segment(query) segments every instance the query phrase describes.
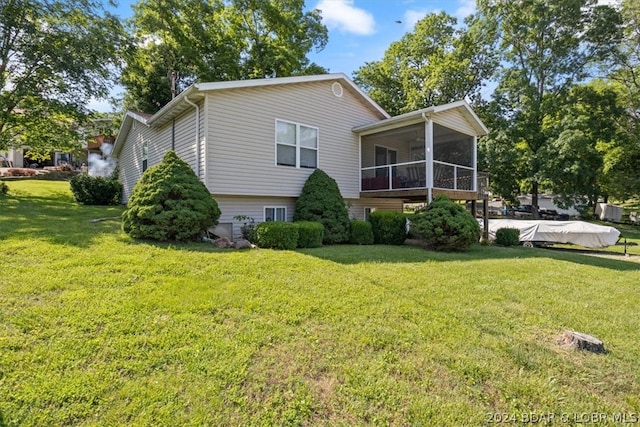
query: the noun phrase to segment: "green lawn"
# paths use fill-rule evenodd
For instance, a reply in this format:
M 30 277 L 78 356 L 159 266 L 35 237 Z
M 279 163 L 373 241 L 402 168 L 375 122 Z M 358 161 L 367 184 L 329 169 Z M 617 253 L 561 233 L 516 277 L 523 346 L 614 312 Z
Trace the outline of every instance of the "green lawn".
M 413 425 L 446 426 L 483 425 L 500 418 L 520 424 L 543 413 L 557 425 L 577 425 L 589 413 L 603 420 L 593 425 L 613 425 L 640 415 L 640 263 L 622 257 L 607 259 L 564 251 L 478 246 L 463 254 L 434 253 L 415 247 L 339 246 L 300 251 L 218 250 L 207 244 L 173 245 L 134 241 L 119 232 L 121 207 L 87 207 L 74 204 L 66 182 L 9 181 L 10 194 L 0 199 L 0 425 L 147 425 L 152 426 L 213 425 Z M 555 340 L 565 328 L 587 333 L 604 340 L 607 354 L 561 349 Z

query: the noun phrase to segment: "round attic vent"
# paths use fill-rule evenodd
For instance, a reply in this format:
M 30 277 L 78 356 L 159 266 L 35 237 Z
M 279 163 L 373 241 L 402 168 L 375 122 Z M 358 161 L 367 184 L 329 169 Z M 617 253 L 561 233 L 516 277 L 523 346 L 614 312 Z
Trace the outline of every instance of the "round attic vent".
M 343 89 L 342 85 L 338 82 L 334 82 L 332 85 L 332 90 L 333 94 L 337 97 L 342 97 L 343 93 Z

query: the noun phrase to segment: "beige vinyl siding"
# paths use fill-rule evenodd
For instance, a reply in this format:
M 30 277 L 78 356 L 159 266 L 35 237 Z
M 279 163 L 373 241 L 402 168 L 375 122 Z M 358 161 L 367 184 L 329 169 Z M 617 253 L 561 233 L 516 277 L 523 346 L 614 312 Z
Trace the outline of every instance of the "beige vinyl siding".
M 364 211 L 365 207 L 372 208 L 379 210 L 403 212 L 403 203 L 401 199 L 387 199 L 365 198 L 360 199 L 352 199 L 347 201 L 349 208 L 349 218 L 355 219 L 364 220 Z
M 148 163 L 148 168 L 161 162 L 167 151 L 171 149 L 171 128 L 170 124 L 159 129 L 157 128 L 151 128 L 152 134 L 149 142 Z
M 207 185 L 214 194 L 265 195 L 297 197 L 312 169 L 299 168 L 276 165 L 275 124 L 277 119 L 318 128 L 318 166 L 338 182 L 343 197 L 357 197 L 359 189 L 358 137 L 350 130 L 354 127 L 379 120 L 373 112 L 355 98 L 345 87 L 343 97 L 337 97 L 331 92 L 332 81 L 269 87 L 216 91 L 207 95 L 207 151 L 206 155 Z
M 122 199 L 123 203 L 127 202 L 130 196 L 135 183 L 139 180 L 142 174 L 142 146 L 146 140 L 148 144 L 150 154 L 152 150 L 152 141 L 154 141 L 154 131 L 145 125 L 134 120 L 122 149 L 118 157 L 119 161 L 119 179 L 123 186 L 123 194 Z
M 195 130 L 196 118 L 195 109 L 193 108 L 182 115 L 175 119 L 175 150 L 177 155 L 188 164 L 189 164 L 194 172 L 196 172 L 197 164 L 196 159 L 197 157 L 195 136 L 196 138 L 196 128 Z
M 468 135 L 475 136 L 477 133 L 473 126 L 466 120 L 463 115 L 458 112 L 454 109 L 441 112 L 433 115 L 433 121 L 438 124 L 457 131 L 464 133 Z
M 220 224 L 233 224 L 233 237 L 235 241 L 241 237 L 240 227 L 243 225 L 243 221 L 237 221 L 232 217 L 242 215 L 254 218 L 255 223 L 263 222 L 264 206 L 275 207 L 287 207 L 287 221 L 292 221 L 295 208 L 296 198 L 278 197 L 256 197 L 213 195 L 221 211 Z

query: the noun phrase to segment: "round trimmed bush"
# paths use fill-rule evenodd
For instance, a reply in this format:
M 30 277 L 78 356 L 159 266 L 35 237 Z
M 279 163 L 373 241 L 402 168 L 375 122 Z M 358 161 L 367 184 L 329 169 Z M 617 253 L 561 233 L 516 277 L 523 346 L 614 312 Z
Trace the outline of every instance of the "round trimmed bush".
M 268 221 L 258 224 L 255 228 L 255 233 L 256 243 L 259 247 L 266 248 L 288 250 L 292 250 L 296 248 L 298 244 L 298 228 L 295 223 L 280 221 Z
M 80 174 L 73 177 L 70 181 L 70 187 L 76 201 L 86 205 L 114 205 L 120 203 L 122 187 L 118 180 L 112 177 L 107 177 L 91 176 L 84 174 Z
M 168 151 L 161 163 L 147 169 L 134 187 L 126 209 L 122 216 L 122 230 L 133 238 L 150 239 L 162 241 L 187 241 L 199 239 L 204 231 L 216 224 L 221 213 L 217 203 L 204 185 L 197 177 L 189 165 L 178 157 L 173 151 Z
M 480 226 L 473 216 L 460 205 L 453 202 L 445 196 L 438 196 L 433 202 L 412 216 L 410 222 L 412 235 L 425 242 L 426 246 L 435 250 L 448 251 L 462 251 L 468 248 L 473 243 L 478 242 L 480 234 Z
M 7 184 L 5 182 L 1 181 L 0 182 L 0 194 L 3 195 L 7 194 L 9 190 L 9 188 Z
M 496 231 L 495 239 L 495 243 L 499 245 L 508 247 L 509 246 L 515 246 L 519 245 L 519 240 L 520 230 L 513 228 L 501 228 Z
M 300 221 L 294 223 L 298 228 L 298 236 L 297 247 L 302 248 L 313 248 L 322 246 L 322 244 L 324 229 L 322 223 L 310 221 Z
M 373 211 L 369 217 L 369 221 L 372 225 L 372 229 L 374 238 L 374 243 L 379 244 L 402 245 L 406 238 L 406 218 L 404 214 L 392 211 Z
M 320 169 L 316 169 L 308 178 L 296 203 L 293 221 L 314 221 L 322 223 L 324 228 L 323 243 L 329 245 L 349 242 L 350 223 L 348 212 L 336 181 Z
M 355 219 L 351 221 L 351 233 L 349 243 L 353 244 L 362 245 L 369 245 L 373 244 L 374 240 L 372 225 L 370 222 Z

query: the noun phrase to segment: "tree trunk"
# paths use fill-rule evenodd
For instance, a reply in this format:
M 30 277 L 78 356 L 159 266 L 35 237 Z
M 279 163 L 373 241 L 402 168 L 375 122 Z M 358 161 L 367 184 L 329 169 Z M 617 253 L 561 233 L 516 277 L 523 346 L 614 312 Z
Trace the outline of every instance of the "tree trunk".
M 558 344 L 566 348 L 573 348 L 582 349 L 597 353 L 602 353 L 606 352 L 603 342 L 597 338 L 583 333 L 573 331 L 565 330 L 557 341 Z
M 532 218 L 537 220 L 539 217 L 538 196 L 538 182 L 533 180 L 532 185 Z

